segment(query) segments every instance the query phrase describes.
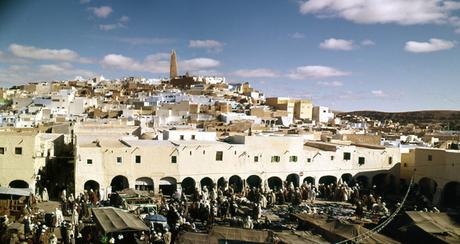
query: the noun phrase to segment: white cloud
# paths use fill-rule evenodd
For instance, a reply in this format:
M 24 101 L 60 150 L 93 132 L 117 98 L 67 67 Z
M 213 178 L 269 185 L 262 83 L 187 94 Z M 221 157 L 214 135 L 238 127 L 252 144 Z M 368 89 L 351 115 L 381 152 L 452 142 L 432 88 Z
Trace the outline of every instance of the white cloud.
M 321 81 L 317 82 L 318 85 L 328 87 L 339 87 L 343 86 L 343 82 L 339 81 Z
M 85 63 L 89 63 L 92 61 L 88 58 L 81 57 L 78 53 L 72 50 L 68 49 L 46 49 L 38 48 L 31 46 L 25 46 L 17 44 L 10 44 L 9 49 L 16 57 L 33 59 L 40 60 L 47 60 L 68 61 Z
M 99 29 L 106 31 L 113 30 L 119 27 L 117 24 L 101 24 L 100 26 L 99 24 Z
M 238 70 L 232 73 L 234 75 L 239 77 L 250 78 L 271 78 L 278 77 L 279 75 L 276 71 L 269 69 L 263 68 L 259 68 L 257 69 L 244 69 Z
M 26 82 L 40 81 L 59 80 L 65 80 L 72 79 L 77 76 L 81 76 L 87 78 L 95 76 L 94 72 L 88 70 L 76 68 L 69 63 L 63 62 L 65 63 L 45 64 L 36 66 L 20 65 L 12 65 L 4 68 L 0 68 L 0 83 L 13 85 L 16 84 L 22 84 Z
M 364 24 L 385 23 L 395 23 L 403 25 L 423 24 L 434 23 L 447 23 L 452 11 L 460 9 L 460 3 L 448 0 L 388 0 L 384 1 L 380 0 L 310 0 L 301 2 L 299 11 L 303 14 L 314 14 L 319 17 L 336 17 L 345 19 L 352 22 Z
M 147 37 L 113 37 L 115 38 L 110 38 L 112 39 L 119 42 L 126 43 L 133 45 L 144 45 L 161 44 L 170 43 L 174 41 L 175 40 L 167 38 Z
M 352 50 L 354 48 L 352 40 L 348 40 L 331 38 L 325 40 L 321 43 L 319 44 L 320 48 L 325 49 L 335 50 L 346 51 Z
M 371 93 L 373 96 L 378 97 L 386 97 L 388 96 L 384 91 L 380 90 L 372 90 Z
M 28 63 L 28 60 L 23 59 L 15 56 L 10 53 L 6 53 L 2 51 L 0 51 L 0 63 L 17 64 L 23 64 Z
M 361 41 L 361 45 L 364 46 L 373 46 L 377 44 L 373 41 L 368 39 L 364 39 L 366 40 Z
M 222 51 L 225 44 L 221 42 L 214 40 L 190 40 L 189 43 L 189 47 L 192 48 L 203 48 L 208 50 L 209 51 L 219 52 Z
M 295 39 L 301 39 L 305 38 L 305 34 L 299 32 L 295 32 L 293 33 L 288 35 L 290 38 Z
M 193 59 L 185 60 L 179 63 L 179 65 L 183 67 L 181 68 L 185 71 L 189 71 L 200 70 L 205 69 L 218 67 L 221 63 L 217 60 L 209 58 L 195 58 Z
M 103 6 L 99 7 L 93 7 L 89 8 L 93 13 L 96 17 L 101 18 L 107 18 L 113 11 L 113 9 L 109 6 Z
M 128 16 L 124 15 L 118 20 L 121 22 L 128 22 L 130 19 Z
M 444 40 L 440 39 L 432 38 L 427 42 L 422 42 L 410 41 L 406 42 L 404 49 L 409 52 L 417 53 L 421 53 L 432 52 L 450 49 L 454 47 L 455 43 L 451 41 Z
M 126 70 L 135 71 L 155 73 L 165 73 L 169 72 L 169 54 L 165 53 L 159 53 L 147 56 L 143 61 L 138 61 L 129 57 L 124 56 L 119 54 L 110 54 L 105 56 L 101 61 L 101 65 L 106 68 L 117 68 Z M 178 69 L 183 71 L 184 74 L 187 71 L 194 71 L 205 70 L 217 67 L 220 65 L 220 61 L 208 58 L 195 58 L 193 59 L 183 60 L 178 62 Z
M 287 75 L 289 78 L 298 80 L 305 79 L 314 79 L 323 78 L 334 77 L 345 76 L 351 74 L 350 72 L 346 72 L 338 70 L 334 68 L 326 66 L 302 66 L 298 67 Z

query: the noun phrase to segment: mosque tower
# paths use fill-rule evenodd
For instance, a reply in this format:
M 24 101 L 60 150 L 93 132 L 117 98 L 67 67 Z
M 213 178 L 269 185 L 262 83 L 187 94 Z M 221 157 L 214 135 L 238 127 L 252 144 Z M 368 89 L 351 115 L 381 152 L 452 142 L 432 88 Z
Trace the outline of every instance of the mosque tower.
M 176 54 L 175 50 L 172 50 L 170 60 L 170 79 L 172 79 L 176 77 L 177 77 L 177 69 Z

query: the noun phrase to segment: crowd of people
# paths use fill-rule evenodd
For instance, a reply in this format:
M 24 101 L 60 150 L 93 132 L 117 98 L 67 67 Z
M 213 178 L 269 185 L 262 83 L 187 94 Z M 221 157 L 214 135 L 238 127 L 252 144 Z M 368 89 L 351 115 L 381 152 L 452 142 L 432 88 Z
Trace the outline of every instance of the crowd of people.
M 359 219 L 365 217 L 364 213 L 372 213 L 381 216 L 388 216 L 390 212 L 382 198 L 375 190 L 375 186 L 365 190 L 357 183 L 349 184 L 339 181 L 339 183 L 313 185 L 309 183 L 304 183 L 297 187 L 291 182 L 284 182 L 280 187 L 252 187 L 246 186 L 238 191 L 238 186 L 226 183 L 220 187 L 216 185 L 193 189 L 191 194 L 185 194 L 185 191 L 177 191 L 170 196 L 160 196 L 156 202 L 157 208 L 155 214 L 165 216 L 167 225 L 157 224 L 146 222 L 150 228 L 150 233 L 143 232 L 132 235 L 120 234 L 107 236 L 92 228 L 84 230 L 84 226 L 92 222 L 90 208 L 105 205 L 112 205 L 126 208 L 126 203 L 116 194 L 112 194 L 109 201 L 101 201 L 100 193 L 96 190 L 88 190 L 76 197 L 72 194 L 67 194 L 64 189 L 59 197 L 60 207 L 55 209 L 53 213 L 37 214 L 30 206 L 26 208 L 20 220 L 24 225 L 23 235 L 13 236 L 14 241 L 9 243 L 58 243 L 58 238 L 55 234 L 58 230 L 61 243 L 121 243 L 134 240 L 140 243 L 173 243 L 181 231 L 206 231 L 216 224 L 220 224 L 249 229 L 265 229 L 270 228 L 270 219 L 263 216 L 264 212 L 276 206 L 302 206 L 309 213 L 318 213 L 314 207 L 318 197 L 325 201 L 338 202 L 347 202 L 353 205 L 355 209 L 354 217 Z M 39 200 L 46 201 L 48 196 L 39 196 Z M 3 221 L 0 231 L 7 225 L 7 221 Z

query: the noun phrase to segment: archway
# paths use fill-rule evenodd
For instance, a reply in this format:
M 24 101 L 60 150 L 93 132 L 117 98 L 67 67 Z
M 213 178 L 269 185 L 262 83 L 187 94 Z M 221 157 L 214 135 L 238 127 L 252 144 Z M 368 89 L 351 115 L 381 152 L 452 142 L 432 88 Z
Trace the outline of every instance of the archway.
M 427 197 L 428 199 L 433 200 L 433 198 L 437 188 L 437 182 L 432 179 L 427 177 L 423 177 L 423 178 L 419 180 L 419 192 L 423 195 Z
M 367 176 L 361 175 L 357 177 L 356 177 L 355 181 L 363 188 L 368 188 L 369 186 L 369 178 Z
M 235 192 L 241 192 L 243 187 L 243 183 L 240 177 L 236 175 L 234 175 L 229 178 L 229 186 L 232 186 Z
M 328 176 L 324 176 L 319 179 L 319 184 L 323 184 L 327 185 L 332 184 L 336 184 L 337 182 L 337 178 L 334 176 L 330 176 L 330 175 Z
M 85 182 L 84 186 L 84 190 L 89 191 L 91 190 L 95 191 L 97 190 L 98 192 L 100 187 L 99 183 L 93 180 L 89 180 Z
M 135 184 L 135 188 L 136 190 L 149 191 L 153 191 L 154 189 L 154 183 L 152 179 L 148 177 L 142 177 L 137 179 L 136 178 Z
M 282 188 L 282 181 L 279 177 L 273 176 L 268 179 L 268 185 L 271 190 L 278 190 Z
M 347 173 L 346 173 L 342 175 L 341 178 L 342 182 L 347 184 L 348 186 L 352 186 L 351 185 L 353 182 L 353 178 L 351 174 Z
M 162 193 L 164 195 L 171 195 L 176 192 L 177 188 L 177 182 L 175 178 L 171 177 L 163 177 L 165 178 L 161 178 L 159 184 L 159 189 Z
M 228 183 L 224 177 L 220 177 L 217 182 L 217 184 L 218 188 L 222 188 L 221 189 L 225 188 L 227 183 Z
M 252 175 L 248 177 L 246 181 L 248 185 L 251 189 L 253 187 L 257 188 L 260 188 L 261 186 L 262 181 L 260 177 L 256 175 Z
M 460 182 L 450 182 L 445 185 L 443 190 L 443 194 L 442 205 L 446 207 L 453 208 L 459 208 L 460 204 Z
M 379 194 L 386 192 L 386 190 L 385 188 L 389 185 L 388 182 L 388 174 L 386 173 L 382 173 L 375 175 L 372 179 L 373 188 L 375 185 L 375 191 Z
M 308 184 L 315 185 L 315 178 L 313 177 L 307 177 L 305 178 L 304 178 L 303 182 Z
M 14 188 L 29 188 L 29 184 L 25 181 L 21 180 L 14 180 L 9 183 L 9 187 Z
M 299 184 L 300 178 L 298 174 L 292 173 L 294 174 L 289 174 L 286 178 L 286 180 L 288 183 L 289 186 L 291 182 L 293 183 L 294 187 L 299 187 Z
M 129 188 L 129 184 L 128 180 L 125 176 L 119 175 L 115 177 L 111 180 L 112 192 L 120 191 L 124 189 Z
M 213 186 L 214 188 L 214 183 L 212 179 L 208 177 L 204 177 L 206 178 L 201 179 L 200 183 L 202 190 L 205 186 L 208 190 L 208 191 L 212 190 Z
M 194 179 L 190 177 L 186 177 L 188 178 L 183 179 L 181 183 L 182 191 L 186 194 L 188 195 L 193 194 L 194 190 L 195 192 L 196 183 Z

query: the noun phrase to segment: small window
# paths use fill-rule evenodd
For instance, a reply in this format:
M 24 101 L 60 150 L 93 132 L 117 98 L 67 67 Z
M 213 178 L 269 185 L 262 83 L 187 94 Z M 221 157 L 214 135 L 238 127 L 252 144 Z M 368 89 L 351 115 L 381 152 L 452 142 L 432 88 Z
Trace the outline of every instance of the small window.
M 0 154 L 4 154 L 5 152 L 5 148 L 4 147 L 0 147 Z
M 404 163 L 404 167 L 407 167 L 407 163 Z
M 254 162 L 258 162 L 259 161 L 259 157 L 258 156 L 254 156 Z
M 290 156 L 289 158 L 289 162 L 297 162 L 297 156 Z
M 428 161 L 432 161 L 432 155 L 428 155 Z
M 347 152 L 344 152 L 343 155 L 343 159 L 346 160 L 350 160 L 351 158 L 351 153 Z
M 117 163 L 121 164 L 122 162 L 122 157 L 117 157 Z
M 15 150 L 15 154 L 18 155 L 22 155 L 22 147 L 16 147 Z
M 93 163 L 92 159 L 87 159 L 87 164 L 92 164 Z
M 177 156 L 171 156 L 171 163 L 177 163 Z
M 237 151 L 235 149 L 234 154 L 235 155 L 237 155 Z
M 311 163 L 311 158 L 307 158 L 307 163 Z
M 196 140 L 196 136 L 195 135 L 191 135 L 191 139 L 194 140 Z
M 221 151 L 217 151 L 216 154 L 216 161 L 222 161 L 223 159 L 223 152 Z
M 135 158 L 135 163 L 141 163 L 141 156 L 140 155 L 136 155 Z
M 192 151 L 189 152 L 190 156 L 192 155 Z
M 358 160 L 359 165 L 361 165 L 365 164 L 365 158 L 363 157 L 359 157 Z
M 334 156 L 332 156 L 330 158 L 332 162 L 334 160 Z
M 388 164 L 392 165 L 391 164 L 393 163 L 393 159 L 394 158 L 390 157 L 388 159 Z
M 180 135 L 180 140 L 184 140 L 184 135 Z
M 271 162 L 280 162 L 280 156 L 272 156 L 271 158 Z
M 205 155 L 205 150 L 203 150 L 203 155 Z

